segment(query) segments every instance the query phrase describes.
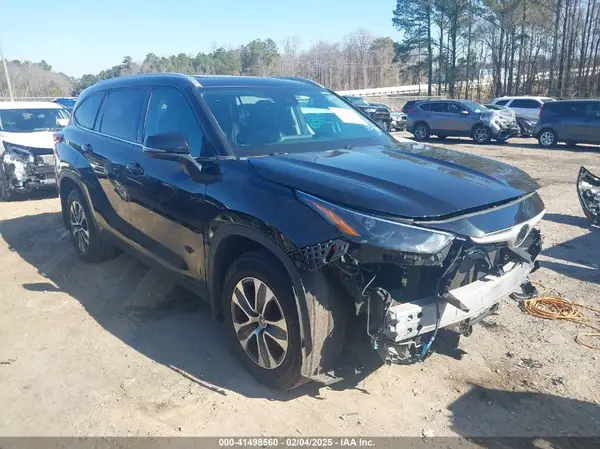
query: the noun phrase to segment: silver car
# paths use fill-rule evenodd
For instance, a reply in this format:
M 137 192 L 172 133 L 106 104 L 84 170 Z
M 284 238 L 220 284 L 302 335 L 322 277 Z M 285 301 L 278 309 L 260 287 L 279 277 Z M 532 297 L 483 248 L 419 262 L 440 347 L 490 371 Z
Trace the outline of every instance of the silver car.
M 425 101 L 418 104 L 408 113 L 407 130 L 413 134 L 416 140 L 420 141 L 427 140 L 432 134 L 442 139 L 449 136 L 470 137 L 478 143 L 483 144 L 489 143 L 493 139 L 499 141 L 505 141 L 511 137 L 519 136 L 519 127 L 512 112 L 500 110 L 496 111 L 490 110 L 479 104 L 465 100 L 443 100 L 439 101 Z

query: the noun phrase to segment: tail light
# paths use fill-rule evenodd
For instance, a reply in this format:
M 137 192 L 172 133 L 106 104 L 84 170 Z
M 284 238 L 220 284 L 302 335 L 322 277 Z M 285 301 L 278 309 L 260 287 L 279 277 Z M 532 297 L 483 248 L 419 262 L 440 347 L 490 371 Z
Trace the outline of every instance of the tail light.
M 63 134 L 59 132 L 57 132 L 53 134 L 54 140 L 54 144 L 56 144 L 62 142 L 64 138 Z
M 541 108 L 540 106 L 539 117 L 537 118 L 541 119 L 543 115 L 543 110 L 544 112 L 543 105 Z

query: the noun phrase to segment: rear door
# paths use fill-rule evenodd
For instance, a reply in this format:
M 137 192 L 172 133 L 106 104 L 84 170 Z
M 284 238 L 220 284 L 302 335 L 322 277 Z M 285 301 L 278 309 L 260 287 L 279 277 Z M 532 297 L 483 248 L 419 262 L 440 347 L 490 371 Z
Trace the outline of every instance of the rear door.
M 448 129 L 448 102 L 429 102 L 429 116 L 427 121 L 433 134 L 452 135 L 452 131 Z
M 506 105 L 515 111 L 515 113 L 532 118 L 538 118 L 539 114 L 542 104 L 542 102 L 536 99 L 526 98 L 519 99 L 514 99 Z
M 147 99 L 147 90 L 140 88 L 130 88 L 108 91 L 96 127 L 99 133 L 95 137 L 93 146 L 85 153 L 95 171 L 101 174 L 98 179 L 110 206 L 106 217 L 112 227 L 130 240 L 136 240 L 136 233 L 131 224 L 130 206 L 130 192 L 132 188 L 131 163 L 142 150 L 141 141 L 141 118 Z
M 207 227 L 207 217 L 205 199 L 206 183 L 191 178 L 179 161 L 152 158 L 140 150 L 132 162 L 137 168 L 137 172 L 131 175 L 131 184 L 136 186 L 131 190 L 131 212 L 133 225 L 143 234 L 140 243 L 155 259 L 172 270 L 192 277 L 202 282 L 205 277 L 204 256 L 204 232 Z M 152 88 L 148 105 L 145 123 L 144 136 L 172 133 L 183 133 L 187 136 L 192 157 L 197 158 L 214 157 L 214 152 L 204 133 L 196 115 L 186 95 L 178 89 L 169 87 Z

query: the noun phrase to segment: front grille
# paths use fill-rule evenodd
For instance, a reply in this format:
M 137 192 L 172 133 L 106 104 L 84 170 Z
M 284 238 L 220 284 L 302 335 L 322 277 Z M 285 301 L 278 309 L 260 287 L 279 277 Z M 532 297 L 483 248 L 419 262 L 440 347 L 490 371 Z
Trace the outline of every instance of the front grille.
M 448 290 L 452 290 L 456 288 L 464 286 L 479 280 L 488 275 L 502 275 L 504 272 L 503 268 L 510 262 L 523 262 L 523 258 L 528 258 L 533 262 L 537 257 L 541 251 L 541 235 L 538 229 L 533 229 L 519 247 L 512 249 L 505 243 L 498 243 L 490 245 L 474 245 L 463 250 L 463 254 L 454 274 L 449 283 Z

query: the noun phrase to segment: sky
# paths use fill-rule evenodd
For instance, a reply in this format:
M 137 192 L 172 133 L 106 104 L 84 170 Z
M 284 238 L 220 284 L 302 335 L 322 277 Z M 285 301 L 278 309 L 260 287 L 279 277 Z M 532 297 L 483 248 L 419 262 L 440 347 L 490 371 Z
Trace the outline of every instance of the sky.
M 57 0 L 2 1 L 1 10 L 0 40 L 6 58 L 38 62 L 43 59 L 57 71 L 76 77 L 89 73 L 95 73 L 121 63 L 124 56 L 130 56 L 135 60 L 143 60 L 146 54 L 151 53 L 161 56 L 183 53 L 195 55 L 199 52 L 208 52 L 219 46 L 236 47 L 256 38 L 264 39 L 270 37 L 281 47 L 285 36 L 299 36 L 304 49 L 319 40 L 336 41 L 351 32 L 363 27 L 377 36 L 387 36 L 397 39 L 399 34 L 393 27 L 391 21 L 395 0 L 137 0 Z

